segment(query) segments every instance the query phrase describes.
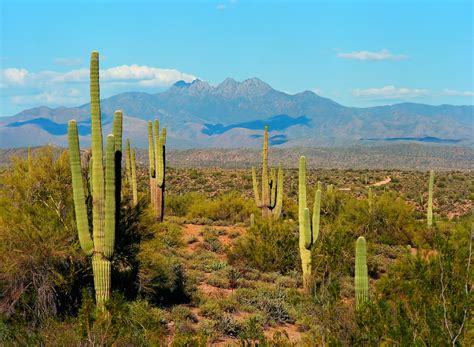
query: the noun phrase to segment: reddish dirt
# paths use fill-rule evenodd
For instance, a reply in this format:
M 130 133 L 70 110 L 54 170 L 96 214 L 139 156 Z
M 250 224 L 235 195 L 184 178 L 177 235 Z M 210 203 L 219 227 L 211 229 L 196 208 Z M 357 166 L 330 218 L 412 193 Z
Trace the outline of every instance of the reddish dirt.
M 233 290 L 229 289 L 216 287 L 208 284 L 204 282 L 202 282 L 198 284 L 198 286 L 199 290 L 203 292 L 206 296 L 217 298 L 223 298 L 228 296 L 232 294 Z

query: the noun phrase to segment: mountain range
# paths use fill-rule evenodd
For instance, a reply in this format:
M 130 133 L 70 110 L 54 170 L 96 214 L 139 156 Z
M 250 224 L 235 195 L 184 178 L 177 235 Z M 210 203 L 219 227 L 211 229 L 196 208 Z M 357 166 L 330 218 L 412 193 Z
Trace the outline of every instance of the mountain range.
M 474 146 L 473 133 L 474 106 L 432 105 L 408 103 L 363 108 L 347 107 L 309 91 L 293 94 L 278 91 L 256 77 L 239 82 L 228 78 L 215 87 L 198 79 L 191 82 L 178 81 L 166 91 L 154 94 L 139 92 L 126 92 L 102 100 L 101 105 L 104 128 L 109 133 L 114 110 L 121 109 L 124 113 L 124 136 L 130 138 L 134 146 L 147 147 L 147 121 L 156 118 L 168 129 L 169 145 L 175 148 L 236 148 L 260 146 L 263 126 L 269 124 L 271 144 L 283 147 L 317 147 L 340 146 L 370 143 L 417 142 L 451 144 L 470 147 Z M 90 107 L 88 103 L 80 106 L 51 108 L 43 106 L 25 110 L 11 117 L 0 118 L 0 147 L 7 148 L 52 144 L 63 146 L 67 144 L 67 122 L 71 119 L 77 119 L 82 147 L 90 144 Z

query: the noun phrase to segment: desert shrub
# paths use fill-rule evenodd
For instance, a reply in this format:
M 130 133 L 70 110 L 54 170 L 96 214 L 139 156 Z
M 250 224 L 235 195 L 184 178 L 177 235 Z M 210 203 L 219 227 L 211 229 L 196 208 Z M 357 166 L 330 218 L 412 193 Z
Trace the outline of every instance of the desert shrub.
M 201 204 L 205 202 L 205 196 L 201 194 L 192 192 L 193 193 L 187 193 L 179 195 L 170 194 L 166 196 L 165 213 L 167 215 L 177 216 L 182 217 L 186 216 L 189 212 L 191 207 L 195 204 Z
M 290 315 L 290 307 L 288 303 L 288 296 L 286 292 L 283 288 L 277 288 L 259 287 L 255 289 L 240 288 L 236 290 L 236 299 L 241 304 L 243 309 L 262 314 L 265 316 L 265 323 L 281 323 L 292 322 L 293 320 Z
M 255 268 L 262 271 L 276 271 L 284 274 L 298 267 L 298 234 L 296 225 L 294 223 L 277 221 L 270 223 L 264 221 L 260 221 L 255 224 L 245 235 L 238 239 L 233 248 L 228 250 L 228 255 L 230 262 L 236 266 L 247 266 Z
M 189 207 L 189 211 L 187 215 L 188 219 L 201 218 L 207 218 L 213 221 L 225 221 L 233 224 L 246 221 L 251 213 L 256 213 L 256 207 L 252 200 L 243 198 L 240 193 L 233 191 L 220 195 L 214 199 L 206 199 L 205 201 L 194 203 Z
M 45 149 L 36 152 L 32 162 L 32 169 L 29 173 L 26 160 L 14 159 L 14 164 L 0 175 L 0 313 L 7 316 L 20 315 L 33 324 L 52 316 L 61 315 L 66 312 L 73 312 L 77 309 L 81 294 L 81 286 L 91 285 L 91 277 L 88 273 L 88 262 L 78 245 L 71 193 L 71 184 L 67 152 L 63 152 L 57 160 L 51 149 Z

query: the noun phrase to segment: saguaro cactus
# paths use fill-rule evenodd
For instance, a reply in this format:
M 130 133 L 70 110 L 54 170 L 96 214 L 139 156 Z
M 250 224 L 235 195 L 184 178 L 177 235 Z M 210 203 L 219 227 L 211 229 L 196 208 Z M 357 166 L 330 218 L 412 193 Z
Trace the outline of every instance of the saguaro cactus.
M 317 188 L 315 196 L 312 219 L 310 216 L 310 212 L 307 206 L 306 179 L 306 160 L 304 156 L 301 155 L 299 165 L 299 184 L 298 188 L 299 226 L 299 244 L 303 275 L 303 283 L 305 288 L 309 290 L 311 272 L 312 270 L 312 249 L 318 239 L 320 222 L 321 190 Z
M 151 204 L 154 210 L 156 219 L 159 221 L 163 221 L 164 205 L 165 179 L 166 163 L 165 159 L 166 129 L 163 127 L 161 137 L 159 133 L 159 122 L 155 119 L 153 123 L 149 120 L 148 125 L 149 156 L 149 170 L 150 184 Z
M 427 210 L 427 223 L 428 227 L 431 227 L 433 223 L 433 196 L 434 176 L 434 172 L 432 169 L 430 172 L 428 192 L 428 200 L 427 205 L 428 203 Z
M 271 217 L 275 220 L 279 219 L 282 211 L 283 193 L 283 170 L 281 164 L 279 166 L 277 175 L 274 169 L 271 170 L 269 176 L 268 169 L 268 126 L 265 126 L 264 131 L 264 138 L 262 160 L 262 167 L 261 198 L 259 192 L 259 184 L 257 180 L 256 169 L 252 166 L 252 177 L 254 194 L 257 207 L 261 208 L 263 217 L 266 218 Z
M 369 213 L 373 212 L 372 211 L 373 203 L 373 193 L 371 188 L 369 186 L 368 191 L 368 201 Z
M 78 234 L 81 247 L 87 255 L 92 256 L 92 263 L 96 301 L 99 309 L 104 309 L 104 303 L 110 297 L 111 279 L 111 259 L 114 253 L 117 197 L 117 185 L 116 158 L 117 148 L 121 148 L 121 140 L 113 134 L 108 135 L 106 141 L 105 166 L 105 173 L 104 171 L 100 106 L 99 75 L 99 57 L 98 52 L 93 52 L 91 56 L 90 79 L 92 143 L 92 153 L 90 170 L 92 191 L 92 238 L 89 226 L 81 166 L 79 142 L 76 120 L 69 121 L 68 134 L 69 152 L 72 177 L 73 194 Z M 121 138 L 121 115 L 116 113 L 114 119 L 114 130 Z
M 356 247 L 355 270 L 355 288 L 356 308 L 358 308 L 364 303 L 368 300 L 368 275 L 366 255 L 366 241 L 364 237 L 360 236 L 356 242 Z
M 126 173 L 128 188 L 131 194 L 134 207 L 138 202 L 137 180 L 136 179 L 136 156 L 135 149 L 131 150 L 130 145 L 130 141 L 127 137 L 126 142 Z

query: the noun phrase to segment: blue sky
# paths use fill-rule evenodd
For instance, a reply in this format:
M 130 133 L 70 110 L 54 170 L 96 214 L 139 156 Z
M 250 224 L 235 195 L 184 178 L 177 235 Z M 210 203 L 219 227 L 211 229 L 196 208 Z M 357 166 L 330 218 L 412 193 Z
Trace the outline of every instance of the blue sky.
M 243 0 L 209 1 L 45 1 L 1 0 L 1 47 L 0 116 L 12 115 L 26 108 L 42 105 L 54 107 L 61 105 L 72 106 L 88 102 L 88 61 L 91 50 L 100 50 L 103 98 L 123 91 L 143 91 L 154 93 L 164 90 L 178 79 L 193 80 L 196 76 L 215 85 L 229 76 L 239 80 L 258 76 L 276 89 L 291 93 L 310 90 L 348 106 L 371 106 L 407 101 L 434 104 L 474 104 L 473 49 L 473 1 L 446 1 L 247 1 Z

